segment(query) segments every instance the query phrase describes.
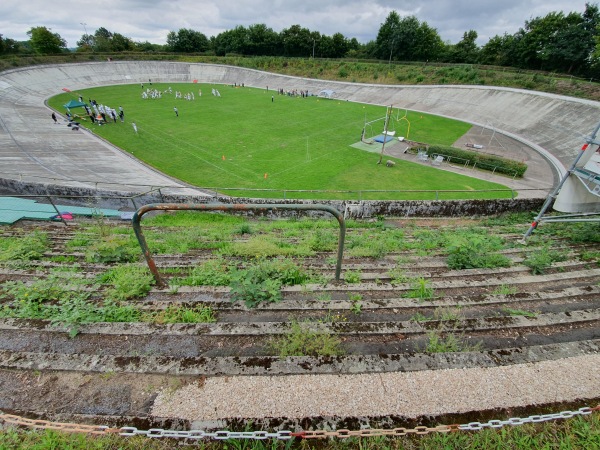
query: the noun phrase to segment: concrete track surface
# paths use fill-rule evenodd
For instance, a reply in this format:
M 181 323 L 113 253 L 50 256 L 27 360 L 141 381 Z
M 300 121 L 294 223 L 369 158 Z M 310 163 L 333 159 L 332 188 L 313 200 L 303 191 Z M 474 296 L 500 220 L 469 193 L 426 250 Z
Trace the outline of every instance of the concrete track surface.
M 260 88 L 306 89 L 314 93 L 326 88 L 334 90 L 336 99 L 406 108 L 446 116 L 466 121 L 513 138 L 544 155 L 558 174 L 570 164 L 587 136 L 591 133 L 600 118 L 600 103 L 596 102 L 524 90 L 482 86 L 398 86 L 346 83 L 293 77 L 222 65 L 143 61 L 139 62 L 109 62 L 40 66 L 6 71 L 0 74 L 0 177 L 63 185 L 134 191 L 146 190 L 150 187 L 169 186 L 177 193 L 183 194 L 196 192 L 145 166 L 87 132 L 73 132 L 68 128 L 54 126 L 44 100 L 67 89 L 72 90 L 114 84 L 157 82 L 198 82 L 221 84 L 237 83 Z
M 446 417 L 505 418 L 506 414 L 490 417 L 489 413 L 543 405 L 585 404 L 600 398 L 600 389 L 597 328 L 591 325 L 579 344 L 549 344 L 542 340 L 521 358 L 501 351 L 478 357 L 456 355 L 417 358 L 406 354 L 408 360 L 382 361 L 374 350 L 370 369 L 361 371 L 366 361 L 327 362 L 333 371 L 317 373 L 291 372 L 284 362 L 277 373 L 277 361 L 262 370 L 259 364 L 233 357 L 233 362 L 245 370 L 253 366 L 253 373 L 222 368 L 206 374 L 191 366 L 167 364 L 164 374 L 156 371 L 158 362 L 139 375 L 118 356 L 114 361 L 96 353 L 87 355 L 72 349 L 67 357 L 53 351 L 44 330 L 33 323 L 27 334 L 38 333 L 46 343 L 37 348 L 22 348 L 17 359 L 8 347 L 0 355 L 0 408 L 40 417 L 124 424 L 138 423 L 169 427 L 198 427 L 215 428 L 243 423 L 236 420 L 247 419 L 272 426 L 326 425 L 328 418 L 335 418 L 329 423 L 342 426 L 344 417 L 364 418 L 363 424 L 385 424 L 384 417 L 409 420 Z M 98 188 L 141 192 L 158 185 L 177 195 L 202 194 L 197 190 L 154 171 L 87 132 L 76 132 L 54 125 L 44 101 L 66 88 L 72 90 L 119 83 L 164 82 L 242 83 L 258 88 L 307 89 L 313 92 L 333 88 L 338 99 L 406 108 L 464 120 L 514 139 L 545 156 L 557 176 L 569 164 L 600 118 L 600 103 L 523 90 L 476 86 L 386 86 L 324 81 L 284 76 L 227 66 L 163 62 L 104 62 L 83 64 L 43 66 L 0 72 L 0 177 L 77 188 Z M 137 334 L 153 336 L 152 332 L 116 328 L 104 331 L 106 335 L 115 336 L 115 349 L 128 347 Z M 1 326 L 7 345 L 18 345 L 23 334 L 8 320 Z M 27 394 L 47 401 L 47 406 L 27 410 Z M 67 397 L 78 407 L 67 411 L 56 406 Z M 594 324 L 598 318 L 583 310 L 580 323 Z M 590 287 L 579 295 L 590 295 L 591 306 L 598 289 Z M 86 399 L 78 396 L 86 385 L 94 395 Z M 547 327 L 561 324 L 538 325 L 540 337 Z M 63 346 L 76 346 L 79 342 L 65 339 Z M 589 274 L 595 287 L 598 273 Z M 141 359 L 151 361 L 154 355 L 140 355 Z M 110 403 L 116 398 L 126 398 L 127 402 Z M 490 283 L 485 275 L 480 283 Z M 42 386 L 54 386 L 49 392 Z

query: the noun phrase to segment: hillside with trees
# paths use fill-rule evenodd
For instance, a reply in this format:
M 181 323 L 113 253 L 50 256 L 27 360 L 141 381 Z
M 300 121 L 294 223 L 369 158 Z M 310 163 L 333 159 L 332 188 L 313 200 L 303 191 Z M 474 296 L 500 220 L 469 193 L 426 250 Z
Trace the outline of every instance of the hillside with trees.
M 454 44 L 444 41 L 437 30 L 415 16 L 402 17 L 395 11 L 390 12 L 374 39 L 364 44 L 338 33 L 329 36 L 296 24 L 277 32 L 264 23 L 236 27 L 209 37 L 200 31 L 186 28 L 170 31 L 164 45 L 138 41 L 100 26 L 93 34 L 83 34 L 75 49 L 67 49 L 65 41 L 60 35 L 43 26 L 32 27 L 28 33 L 30 41 L 18 42 L 0 34 L 0 57 L 12 56 L 51 55 L 70 53 L 109 53 L 132 52 L 187 54 L 210 56 L 232 56 L 369 60 L 391 63 L 432 63 L 488 65 L 566 74 L 593 80 L 600 79 L 600 14 L 598 5 L 587 3 L 583 12 L 551 12 L 545 16 L 530 19 L 514 34 L 497 35 L 481 46 L 477 45 L 478 34 L 477 30 L 466 30 L 461 40 Z

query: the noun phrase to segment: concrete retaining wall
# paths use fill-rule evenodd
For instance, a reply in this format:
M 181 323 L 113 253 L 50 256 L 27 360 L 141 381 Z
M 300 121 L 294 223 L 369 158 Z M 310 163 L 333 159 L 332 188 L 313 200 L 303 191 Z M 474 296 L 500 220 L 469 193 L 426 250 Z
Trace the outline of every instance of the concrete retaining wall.
M 456 217 L 493 215 L 508 212 L 518 212 L 539 211 L 545 199 L 458 200 L 442 201 L 331 201 L 236 198 L 217 196 L 212 197 L 168 194 L 158 190 L 142 194 L 131 192 L 96 190 L 84 188 L 73 188 L 65 186 L 28 183 L 0 179 L 0 187 L 27 195 L 51 196 L 58 203 L 88 206 L 92 204 L 97 207 L 132 211 L 144 205 L 152 203 L 208 203 L 215 202 L 227 204 L 322 204 L 331 206 L 344 214 L 346 218 L 370 219 L 380 216 L 389 217 Z M 279 210 L 275 211 L 249 211 L 242 212 L 248 216 L 289 217 L 300 216 L 320 216 L 329 214 L 317 212 Z

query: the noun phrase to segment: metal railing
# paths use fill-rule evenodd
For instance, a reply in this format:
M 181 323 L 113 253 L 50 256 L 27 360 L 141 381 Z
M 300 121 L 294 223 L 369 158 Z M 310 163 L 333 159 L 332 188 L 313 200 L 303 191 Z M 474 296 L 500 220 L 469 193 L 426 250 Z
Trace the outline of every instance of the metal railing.
M 132 225 L 137 238 L 149 268 L 159 288 L 167 287 L 168 284 L 162 279 L 151 254 L 144 235 L 141 228 L 141 219 L 143 215 L 151 211 L 180 211 L 184 210 L 207 211 L 256 211 L 275 210 L 280 209 L 302 211 L 311 210 L 328 212 L 334 216 L 338 221 L 340 228 L 340 232 L 338 240 L 338 252 L 335 275 L 335 280 L 340 281 L 341 269 L 346 228 L 343 214 L 334 208 L 327 205 L 279 204 L 231 204 L 209 203 L 207 204 L 150 204 L 142 207 L 134 213 L 132 220 Z

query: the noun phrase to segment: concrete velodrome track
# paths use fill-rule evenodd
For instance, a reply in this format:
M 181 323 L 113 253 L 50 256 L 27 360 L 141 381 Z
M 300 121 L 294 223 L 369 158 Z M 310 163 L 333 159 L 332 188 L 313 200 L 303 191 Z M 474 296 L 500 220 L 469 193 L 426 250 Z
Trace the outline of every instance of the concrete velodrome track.
M 143 191 L 156 186 L 168 186 L 171 192 L 182 195 L 198 192 L 147 167 L 87 132 L 72 132 L 69 128 L 53 126 L 49 110 L 44 103 L 47 98 L 62 92 L 63 88 L 74 90 L 104 85 L 147 82 L 149 78 L 156 82 L 170 82 L 239 83 L 260 88 L 307 89 L 313 93 L 326 88 L 335 90 L 338 99 L 406 108 L 455 118 L 483 126 L 505 134 L 542 153 L 550 162 L 557 173 L 563 172 L 573 159 L 581 145 L 600 119 L 600 103 L 591 101 L 523 90 L 482 86 L 392 86 L 334 82 L 285 76 L 235 67 L 205 64 L 142 61 L 138 62 L 102 62 L 41 66 L 6 71 L 0 74 L 0 178 L 63 186 L 99 188 L 108 190 Z

